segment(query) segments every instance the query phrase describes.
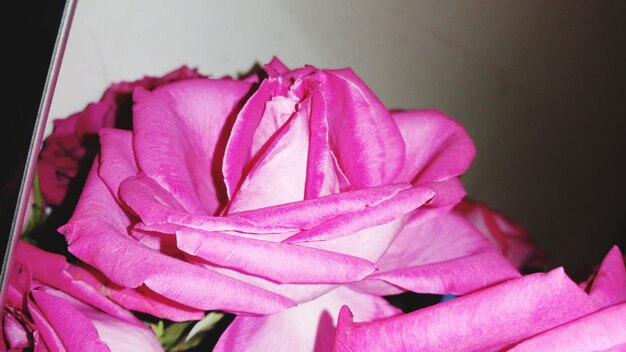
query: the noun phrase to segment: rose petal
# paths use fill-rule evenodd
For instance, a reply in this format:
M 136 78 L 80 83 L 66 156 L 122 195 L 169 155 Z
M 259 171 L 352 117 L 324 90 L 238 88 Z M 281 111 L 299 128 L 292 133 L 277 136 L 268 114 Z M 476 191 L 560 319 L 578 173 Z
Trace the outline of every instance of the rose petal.
M 373 207 L 395 196 L 401 191 L 411 188 L 410 184 L 400 183 L 344 192 L 307 200 L 247 211 L 228 214 L 230 218 L 241 219 L 256 225 L 270 227 L 283 227 L 297 229 L 309 229 L 320 223 L 341 215 L 358 212 L 368 207 Z
M 227 121 L 237 109 L 237 105 L 251 87 L 249 83 L 233 80 L 193 79 L 174 83 L 162 87 L 151 93 L 144 90 L 135 90 L 134 123 L 133 140 L 135 153 L 140 169 L 171 193 L 190 212 L 196 214 L 213 214 L 226 202 L 226 194 L 220 191 L 221 176 L 219 171 L 222 149 L 217 146 L 226 141 L 221 140 Z
M 178 247 L 187 253 L 198 256 L 216 265 L 233 269 L 281 283 L 342 283 L 356 281 L 372 273 L 375 269 L 374 265 L 366 260 L 329 251 L 289 244 L 239 237 L 217 232 L 207 232 L 196 229 L 180 228 L 176 233 Z
M 143 326 L 143 323 L 136 318 L 132 313 L 122 308 L 108 299 L 90 285 L 74 278 L 70 274 L 69 270 L 71 266 L 63 256 L 44 251 L 23 241 L 19 241 L 15 251 L 15 260 L 23 263 L 27 263 L 34 279 L 44 284 L 58 289 L 119 319 L 138 326 Z
M 331 146 L 336 152 L 336 156 L 340 167 L 352 185 L 358 188 L 370 187 L 393 182 L 405 161 L 405 147 L 400 133 L 390 114 L 381 102 L 360 78 L 351 69 L 319 71 L 315 79 L 320 80 L 322 85 L 321 92 L 325 96 L 329 126 L 329 135 Z
M 404 227 L 389 248 L 377 263 L 379 272 L 373 274 L 361 284 L 356 284 L 360 289 L 372 292 L 367 286 L 369 280 L 380 280 L 405 290 L 421 293 L 461 295 L 520 275 L 496 249 L 468 222 L 460 214 L 450 213 L 441 214 L 429 211 L 414 215 Z M 389 291 L 377 292 L 382 294 L 397 293 L 393 289 Z
M 401 312 L 381 298 L 355 292 L 345 288 L 338 288 L 314 300 L 274 315 L 261 317 L 237 317 L 222 335 L 214 351 L 329 351 L 332 346 L 337 315 L 341 306 L 347 303 L 354 309 L 358 321 L 367 321 L 392 316 Z
M 144 324 L 134 325 L 122 320 L 118 319 L 81 302 L 76 300 L 62 292 L 53 290 L 47 290 L 46 293 L 62 300 L 68 303 L 83 316 L 88 319 L 97 331 L 99 338 L 110 348 L 112 352 L 125 351 L 131 352 L 136 351 L 163 351 L 162 347 L 157 340 L 155 334 Z
M 132 143 L 133 139 L 132 132 L 122 130 L 105 128 L 100 131 L 100 139 L 101 147 L 99 175 L 106 184 L 113 195 L 117 196 L 119 191 L 120 184 L 127 178 L 132 176 L 136 176 L 139 171 L 135 159 L 132 147 Z
M 186 306 L 168 299 L 143 286 L 133 289 L 128 288 L 113 284 L 102 275 L 90 267 L 87 269 L 76 266 L 70 266 L 67 271 L 77 280 L 86 282 L 111 300 L 128 309 L 145 313 L 175 321 L 201 320 L 204 315 L 204 311 Z
M 58 337 L 67 351 L 109 351 L 109 349 L 100 339 L 96 329 L 91 321 L 69 303 L 62 299 L 41 291 L 33 291 L 32 295 L 39 309 Z M 47 346 L 51 347 L 49 341 L 44 337 Z
M 302 231 L 286 240 L 289 243 L 294 243 L 318 241 L 325 241 L 344 236 L 351 235 L 359 231 L 388 223 L 400 218 L 423 205 L 430 200 L 434 196 L 434 192 L 428 188 L 420 187 L 413 187 L 399 192 L 395 197 L 388 199 L 373 207 L 366 208 L 359 212 L 340 215 L 328 220 L 309 230 Z
M 340 313 L 335 347 L 334 351 L 363 351 L 368 350 L 405 351 L 441 351 L 453 349 L 463 351 L 492 351 L 504 349 L 512 344 L 546 330 L 590 313 L 595 309 L 593 303 L 585 293 L 566 276 L 561 267 L 548 273 L 533 274 L 509 281 L 483 290 L 410 313 L 369 323 L 352 323 L 349 309 L 344 307 Z
M 530 351 L 534 352 L 549 351 L 567 351 L 574 352 L 578 351 L 582 352 L 589 351 L 607 351 L 614 347 L 616 351 L 623 351 L 623 348 L 626 344 L 626 303 L 622 303 L 599 311 L 547 331 L 531 338 L 523 342 L 511 349 L 511 351 Z
M 25 328 L 12 314 L 4 313 L 3 317 L 2 336 L 4 340 L 6 340 L 10 349 L 20 349 L 30 347 L 29 335 Z
M 80 259 L 96 268 L 114 283 L 125 287 L 136 288 L 143 284 L 159 294 L 188 306 L 208 310 L 221 310 L 265 314 L 279 311 L 293 304 L 290 300 L 217 273 L 168 256 L 147 247 L 131 238 L 128 234 L 129 221 L 95 171 L 97 171 L 97 162 L 93 167 L 73 216 L 69 223 L 60 229 L 69 243 L 69 250 Z
M 229 206 L 228 212 L 237 212 L 303 200 L 305 189 L 307 157 L 309 146 L 309 133 L 306 113 L 297 113 L 279 128 L 276 134 L 262 152 L 258 160 L 247 174 L 237 193 L 233 195 L 233 198 Z M 265 117 L 261 122 L 260 128 L 264 121 L 269 120 Z
M 438 111 L 430 110 L 415 110 L 393 113 L 393 117 L 406 145 L 406 160 L 396 179 L 397 181 L 412 182 L 416 184 L 443 180 L 465 173 L 475 156 L 475 148 L 470 138 L 461 125 Z
M 600 267 L 593 281 L 589 294 L 592 299 L 598 303 L 599 307 L 605 307 L 626 301 L 626 270 L 623 257 L 618 247 L 614 246 L 608 253 L 602 262 Z

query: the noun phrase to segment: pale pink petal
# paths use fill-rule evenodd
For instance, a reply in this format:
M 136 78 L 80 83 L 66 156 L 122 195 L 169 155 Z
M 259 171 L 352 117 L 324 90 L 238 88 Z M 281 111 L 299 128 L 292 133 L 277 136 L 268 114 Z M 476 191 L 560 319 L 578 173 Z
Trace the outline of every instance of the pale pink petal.
M 74 351 L 109 351 L 109 349 L 100 339 L 96 329 L 91 321 L 65 300 L 51 295 L 41 291 L 33 291 L 32 295 L 39 309 L 62 343 L 64 348 L 69 352 Z M 51 347 L 47 339 L 44 338 L 47 346 Z
M 589 294 L 592 299 L 598 303 L 599 307 L 605 307 L 626 301 L 626 270 L 622 254 L 618 247 L 614 246 L 605 257 L 593 281 Z
M 539 333 L 590 313 L 595 309 L 594 304 L 584 292 L 566 276 L 561 267 L 548 273 L 533 274 L 516 279 L 464 296 L 410 313 L 369 323 L 353 323 L 349 309 L 343 307 L 339 317 L 335 351 L 499 351 L 515 343 Z
M 417 184 L 436 181 L 442 181 L 448 178 L 460 175 L 466 171 L 475 156 L 475 148 L 470 138 L 461 125 L 440 112 L 432 110 L 415 110 L 394 113 L 393 117 L 399 129 L 406 146 L 406 161 L 396 180 Z
M 368 281 L 379 280 L 402 289 L 420 293 L 461 295 L 520 275 L 494 247 L 466 220 L 458 214 L 426 211 L 412 217 L 385 253 L 377 263 L 379 270 L 363 282 L 354 286 L 369 292 L 382 286 L 374 282 L 372 287 L 368 287 Z M 386 294 L 394 292 L 394 289 L 377 293 Z
M 291 301 L 283 297 L 220 274 L 168 256 L 147 247 L 130 237 L 128 233 L 130 222 L 97 174 L 97 163 L 91 172 L 78 204 L 70 222 L 60 229 L 69 243 L 69 250 L 80 259 L 96 268 L 114 283 L 124 287 L 135 288 L 144 284 L 152 290 L 165 297 L 190 307 L 208 310 L 222 310 L 264 314 L 276 312 L 292 305 Z
M 510 350 L 519 352 L 526 351 L 534 352 L 551 351 L 585 352 L 590 351 L 605 351 L 614 349 L 616 351 L 623 351 L 626 344 L 626 302 L 615 306 L 609 307 L 547 331 L 525 341 Z
M 133 110 L 134 115 L 133 136 L 134 150 L 140 169 L 171 193 L 190 212 L 196 214 L 213 214 L 226 202 L 226 195 L 221 189 L 220 161 L 223 152 L 220 148 L 226 141 L 222 139 L 226 131 L 227 120 L 235 115 L 239 102 L 251 88 L 249 83 L 233 80 L 193 79 L 174 83 L 161 87 L 150 93 L 144 90 L 136 90 L 134 97 L 136 103 Z
M 277 314 L 261 317 L 248 317 L 240 316 L 235 319 L 221 337 L 215 351 L 324 351 L 329 351 L 332 347 L 337 316 L 342 305 L 347 304 L 352 308 L 358 321 L 368 321 L 387 317 L 401 313 L 398 309 L 390 305 L 382 298 L 354 292 L 346 288 L 338 288 L 314 300 Z
M 183 227 L 176 231 L 177 244 L 179 248 L 187 253 L 200 257 L 215 265 L 233 269 L 281 283 L 345 283 L 359 280 L 375 271 L 375 267 L 371 262 L 358 258 L 329 251 L 304 247 L 295 244 L 279 243 L 241 237 L 215 232 L 209 232 Z
M 308 116 L 303 113 L 298 113 L 281 126 L 259 157 L 234 196 L 228 208 L 228 212 L 238 212 L 304 200 L 307 164 L 307 157 L 309 146 Z M 261 123 L 270 119 L 261 119 Z

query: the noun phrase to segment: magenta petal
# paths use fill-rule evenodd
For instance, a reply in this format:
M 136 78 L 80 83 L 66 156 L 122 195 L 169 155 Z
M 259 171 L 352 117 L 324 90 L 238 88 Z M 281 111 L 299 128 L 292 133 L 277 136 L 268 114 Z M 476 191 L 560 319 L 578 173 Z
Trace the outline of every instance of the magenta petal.
M 26 348 L 30 346 L 29 335 L 24 326 L 11 314 L 4 312 L 3 317 L 2 326 L 0 326 L 2 335 L 1 336 L 8 344 L 9 348 L 13 349 L 17 349 Z M 0 351 L 4 343 L 0 341 Z
M 99 175 L 106 184 L 113 195 L 117 196 L 120 185 L 126 178 L 137 175 L 138 169 L 133 152 L 132 145 L 132 132 L 122 130 L 105 128 L 100 131 L 100 139 L 101 147 Z
M 348 309 L 343 308 L 339 318 L 335 351 L 440 351 L 452 349 L 462 351 L 492 351 L 501 350 L 515 343 L 541 332 L 590 313 L 595 309 L 593 303 L 585 293 L 566 276 L 561 267 L 545 274 L 541 273 L 529 275 L 458 298 L 410 313 L 369 323 L 353 323 Z
M 361 211 L 369 207 L 373 207 L 395 196 L 401 191 L 408 189 L 412 186 L 406 183 L 401 183 L 344 192 L 298 202 L 289 203 L 266 208 L 229 214 L 229 218 L 244 220 L 255 225 L 271 227 L 283 227 L 295 229 L 309 229 L 320 223 L 341 215 Z
M 605 307 L 626 301 L 626 270 L 622 254 L 618 247 L 614 246 L 605 257 L 593 281 L 589 294 L 590 297 L 599 304 L 599 307 Z
M 398 219 L 420 207 L 430 200 L 434 194 L 432 190 L 422 187 L 414 187 L 399 192 L 392 198 L 388 199 L 373 207 L 368 207 L 359 212 L 340 215 L 328 220 L 309 230 L 303 231 L 287 239 L 286 242 L 293 243 L 330 240 L 336 238 L 351 235 L 361 230 L 372 228 L 376 226 L 388 223 Z
M 252 149 L 254 137 L 257 129 L 260 124 L 265 111 L 266 103 L 270 100 L 278 86 L 278 82 L 274 80 L 264 80 L 242 108 L 234 122 L 230 136 L 224 152 L 224 158 L 222 169 L 225 183 L 229 198 L 232 198 L 246 172 L 245 168 L 250 159 L 254 158 L 256 153 Z
M 162 347 L 159 343 L 153 331 L 144 324 L 135 325 L 118 319 L 81 302 L 76 300 L 62 292 L 53 290 L 48 290 L 45 292 L 68 303 L 83 316 L 89 319 L 95 328 L 99 337 L 113 352 L 120 351 L 163 351 Z
M 533 352 L 552 351 L 584 352 L 589 351 L 623 351 L 626 346 L 626 303 L 622 303 L 596 312 L 550 330 L 529 339 L 514 347 L 511 351 L 529 351 Z
M 190 212 L 196 214 L 214 214 L 226 200 L 226 195 L 219 190 L 221 179 L 219 172 L 220 150 L 216 146 L 220 144 L 227 120 L 236 111 L 237 105 L 251 87 L 249 83 L 233 80 L 193 79 L 174 83 L 160 88 L 151 93 L 144 90 L 135 90 L 134 123 L 134 149 L 140 169 L 171 193 Z
M 264 66 L 265 71 L 268 73 L 269 77 L 275 77 L 281 74 L 285 73 L 289 71 L 289 68 L 280 60 L 275 56 Z
M 120 187 L 120 198 L 136 215 L 140 217 L 142 222 L 149 227 L 169 228 L 168 233 L 173 233 L 180 225 L 210 231 L 238 231 L 256 233 L 273 233 L 281 230 L 280 226 L 273 226 L 267 227 L 260 225 L 253 224 L 243 219 L 227 217 L 219 217 L 208 215 L 198 215 L 187 213 L 171 194 L 165 190 L 155 181 L 141 173 L 136 177 L 130 177 L 124 181 Z
M 358 287 L 367 291 L 367 281 L 372 280 L 381 280 L 402 289 L 421 293 L 461 295 L 520 275 L 514 267 L 466 220 L 460 215 L 453 213 L 441 214 L 431 211 L 414 216 L 408 222 L 377 264 L 380 271 L 374 274 Z
M 95 171 L 98 165 L 94 165 L 75 211 L 69 223 L 60 229 L 69 243 L 69 250 L 80 259 L 96 268 L 114 283 L 124 287 L 135 288 L 144 284 L 152 290 L 165 297 L 191 307 L 208 310 L 221 310 L 265 314 L 276 312 L 292 305 L 291 300 L 226 276 L 168 256 L 147 247 L 131 238 L 128 233 L 129 221 Z
M 442 181 L 448 178 L 460 175 L 467 170 L 475 155 L 475 148 L 470 138 L 461 125 L 438 111 L 430 110 L 419 110 L 393 113 L 393 117 L 399 129 L 406 146 L 406 161 L 396 180 L 418 184 L 436 181 Z
M 198 256 L 214 264 L 265 278 L 274 282 L 287 283 L 342 283 L 356 281 L 372 273 L 376 269 L 372 263 L 363 259 L 319 249 L 303 247 L 293 244 L 279 243 L 241 237 L 215 232 L 207 232 L 195 229 L 182 228 L 176 232 L 178 247 L 187 253 Z
M 39 309 L 58 337 L 67 351 L 109 351 L 109 349 L 100 339 L 96 329 L 91 321 L 65 300 L 53 296 L 41 291 L 33 291 L 32 295 Z M 45 342 L 49 346 L 48 341 Z
M 397 179 L 397 175 L 405 161 L 405 147 L 400 133 L 390 114 L 381 102 L 358 76 L 350 69 L 319 71 L 317 79 L 322 82 L 321 94 L 325 96 L 329 126 L 329 135 L 331 147 L 336 153 L 339 165 L 352 185 L 358 188 L 370 187 L 392 182 Z
M 44 284 L 58 289 L 119 319 L 135 325 L 142 326 L 143 324 L 130 312 L 112 302 L 93 287 L 87 283 L 73 277 L 70 273 L 72 270 L 72 266 L 66 262 L 65 257 L 57 254 L 46 252 L 21 240 L 16 247 L 15 254 L 15 260 L 23 263 L 27 263 L 32 275 L 33 279 Z
M 69 266 L 68 271 L 75 279 L 86 282 L 111 300 L 128 309 L 141 312 L 175 321 L 200 320 L 204 315 L 204 311 L 186 306 L 168 299 L 158 294 L 144 286 L 134 289 L 119 286 L 112 283 L 100 274 L 96 274 L 92 268 L 87 269 L 76 266 Z
M 336 320 L 340 307 L 345 304 L 350 305 L 354 311 L 358 321 L 368 321 L 396 315 L 401 312 L 379 297 L 358 293 L 345 288 L 338 288 L 312 301 L 297 306 L 280 313 L 269 316 L 259 317 L 238 316 L 222 335 L 214 351 L 320 351 L 329 351 L 333 343 Z

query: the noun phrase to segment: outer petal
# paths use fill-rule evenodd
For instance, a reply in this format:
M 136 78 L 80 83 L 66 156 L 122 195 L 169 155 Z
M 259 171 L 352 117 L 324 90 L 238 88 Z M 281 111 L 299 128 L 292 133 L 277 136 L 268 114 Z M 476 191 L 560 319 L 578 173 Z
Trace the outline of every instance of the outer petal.
M 139 171 L 134 157 L 132 146 L 132 132 L 122 130 L 105 128 L 100 131 L 100 141 L 101 145 L 100 164 L 99 174 L 101 178 L 106 184 L 113 195 L 117 198 L 120 185 L 125 179 L 132 176 L 136 176 Z
M 418 184 L 436 181 L 442 181 L 448 178 L 460 175 L 466 171 L 475 156 L 475 148 L 470 138 L 461 125 L 438 111 L 430 110 L 414 110 L 416 111 L 397 112 L 392 115 L 399 129 L 406 146 L 406 161 L 396 180 Z
M 38 307 L 49 324 L 62 343 L 64 348 L 68 351 L 109 351 L 109 349 L 100 339 L 96 329 L 90 320 L 68 302 L 62 299 L 41 291 L 33 291 L 32 295 Z M 45 345 L 52 346 L 47 340 Z
M 155 335 L 148 327 L 143 324 L 137 326 L 111 316 L 96 309 L 58 291 L 48 291 L 47 293 L 53 296 L 68 303 L 84 317 L 87 318 L 96 329 L 99 337 L 113 352 L 156 351 L 163 351 L 162 347 L 157 340 Z M 80 350 L 84 352 L 89 350 Z
M 180 260 L 168 256 L 147 247 L 133 239 L 128 234 L 130 222 L 96 173 L 97 165 L 94 165 L 73 216 L 69 223 L 60 229 L 68 241 L 70 251 L 85 262 L 93 266 L 115 283 L 124 287 L 135 288 L 144 284 L 152 290 L 170 299 L 191 307 L 208 310 L 212 309 L 265 314 L 279 311 L 291 305 L 291 301 L 283 297 Z
M 319 241 L 325 241 L 354 234 L 359 231 L 368 229 L 394 221 L 419 208 L 434 197 L 434 191 L 424 187 L 413 187 L 408 189 L 400 191 L 395 197 L 388 199 L 373 207 L 366 208 L 359 212 L 344 214 L 335 217 L 324 222 L 309 230 L 303 231 L 289 238 L 286 242 L 293 243 Z
M 113 284 L 100 273 L 96 273 L 94 269 L 90 267 L 87 269 L 76 266 L 71 266 L 68 270 L 74 279 L 86 282 L 111 300 L 128 309 L 145 313 L 175 321 L 200 320 L 204 315 L 204 311 L 199 309 L 188 307 L 159 295 L 145 286 L 141 286 L 135 289 L 128 288 Z
M 373 289 L 382 294 L 397 293 L 387 288 L 381 291 L 375 286 L 367 287 L 371 281 L 380 280 L 405 290 L 421 293 L 461 295 L 521 275 L 506 260 L 474 227 L 458 214 L 450 213 L 441 214 L 431 211 L 416 214 L 405 226 L 389 248 L 377 263 L 380 271 L 372 275 L 363 283 L 356 286 L 369 292 Z
M 331 147 L 335 152 L 340 167 L 352 185 L 358 188 L 375 186 L 392 182 L 397 179 L 397 175 L 405 161 L 405 147 L 400 133 L 390 114 L 381 102 L 358 76 L 350 69 L 319 71 L 316 77 L 309 79 L 316 79 L 321 81 L 321 93 L 325 96 L 329 126 L 329 134 Z
M 237 105 L 250 89 L 250 83 L 232 80 L 193 79 L 174 83 L 160 88 L 151 93 L 140 90 L 135 91 L 134 122 L 134 149 L 140 169 L 158 182 L 178 200 L 189 212 L 197 214 L 212 214 L 224 205 L 226 194 L 221 191 L 220 161 L 222 157 L 227 120 L 236 112 Z
M 200 230 L 181 227 L 176 233 L 177 244 L 180 249 L 192 255 L 198 256 L 216 265 L 233 269 L 249 274 L 263 277 L 274 282 L 289 283 L 345 283 L 359 280 L 373 272 L 375 268 L 371 262 L 363 259 L 329 251 L 304 247 L 294 244 L 280 243 L 241 237 L 215 232 L 208 232 Z
M 537 247 L 535 246 L 529 233 L 524 227 L 508 219 L 503 215 L 498 212 L 491 209 L 484 204 L 472 201 L 466 198 L 454 209 L 461 213 L 467 219 L 492 243 L 496 246 L 511 263 L 518 269 L 527 264 L 532 265 L 539 264 L 541 255 Z
M 72 296 L 99 309 L 108 314 L 133 325 L 142 326 L 144 325 L 131 313 L 112 302 L 90 285 L 82 281 L 75 279 L 70 273 L 70 265 L 66 262 L 65 257 L 44 251 L 25 242 L 20 241 L 16 247 L 15 256 L 15 260 L 27 264 L 32 274 L 33 279 L 39 282 L 63 291 Z
M 261 317 L 237 317 L 220 338 L 214 351 L 329 351 L 333 343 L 335 327 L 338 312 L 342 305 L 347 304 L 352 308 L 358 321 L 368 321 L 387 317 L 401 313 L 398 309 L 390 305 L 382 298 L 354 292 L 346 288 L 338 288 L 314 300 L 274 315 Z
M 352 323 L 349 309 L 342 308 L 339 318 L 335 350 L 340 351 L 488 351 L 501 350 L 528 337 L 590 313 L 595 309 L 593 303 L 583 291 L 566 276 L 561 267 L 546 274 L 540 273 L 526 276 L 465 296 L 451 300 L 407 314 L 370 323 Z
M 601 351 L 623 351 L 626 346 L 626 302 L 618 305 L 604 309 L 555 328 L 531 338 L 514 347 L 511 351 L 530 351 L 534 352 L 551 351 L 568 351 L 572 352 Z
M 605 307 L 626 301 L 626 270 L 622 254 L 617 246 L 614 246 L 605 257 L 593 281 L 589 294 L 592 299 L 598 303 L 599 307 Z

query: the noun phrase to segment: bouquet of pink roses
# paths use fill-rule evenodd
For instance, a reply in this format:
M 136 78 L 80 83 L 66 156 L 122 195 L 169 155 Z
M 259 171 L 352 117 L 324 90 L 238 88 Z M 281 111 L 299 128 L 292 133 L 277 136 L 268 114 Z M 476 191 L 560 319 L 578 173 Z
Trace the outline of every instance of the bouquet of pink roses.
M 394 111 L 387 109 L 352 70 L 324 70 L 309 66 L 291 70 L 275 58 L 259 73 L 243 78 L 208 78 L 184 67 L 160 78 L 152 77 L 112 85 L 98 102 L 65 119 L 56 120 L 54 132 L 46 139 L 38 164 L 40 205 L 53 210 L 18 246 L 2 318 L 3 348 L 60 351 L 132 351 L 210 349 L 225 351 L 381 351 L 618 350 L 626 345 L 626 274 L 620 250 L 614 247 L 589 282 L 575 284 L 560 267 L 546 273 L 520 274 L 538 270 L 545 262 L 524 228 L 482 204 L 467 199 L 459 178 L 472 163 L 476 149 L 466 131 L 452 119 L 434 110 Z M 402 303 L 422 297 L 433 301 L 411 310 Z M 53 246 L 50 237 L 65 238 Z

